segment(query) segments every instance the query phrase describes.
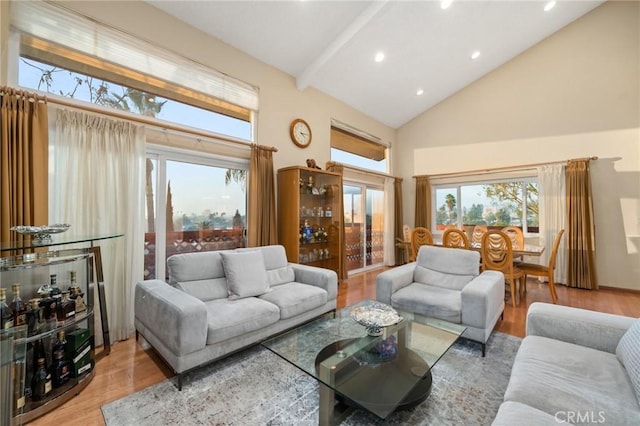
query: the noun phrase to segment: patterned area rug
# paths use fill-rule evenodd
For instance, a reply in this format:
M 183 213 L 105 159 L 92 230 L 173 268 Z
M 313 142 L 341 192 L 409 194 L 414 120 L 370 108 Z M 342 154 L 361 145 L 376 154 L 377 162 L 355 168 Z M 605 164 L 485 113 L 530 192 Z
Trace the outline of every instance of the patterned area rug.
M 318 386 L 315 380 L 262 347 L 256 346 L 191 373 L 185 378 L 182 393 L 174 386 L 175 378 L 169 379 L 126 397 L 103 406 L 102 411 L 106 424 L 115 426 L 132 425 L 318 425 Z M 515 355 L 522 339 L 495 331 L 487 345 L 487 356 L 482 359 L 479 344 L 460 339 L 432 369 L 433 389 L 427 400 L 413 409 L 395 412 L 384 421 L 360 410 L 355 411 L 341 424 L 346 425 L 490 425 L 502 401 Z

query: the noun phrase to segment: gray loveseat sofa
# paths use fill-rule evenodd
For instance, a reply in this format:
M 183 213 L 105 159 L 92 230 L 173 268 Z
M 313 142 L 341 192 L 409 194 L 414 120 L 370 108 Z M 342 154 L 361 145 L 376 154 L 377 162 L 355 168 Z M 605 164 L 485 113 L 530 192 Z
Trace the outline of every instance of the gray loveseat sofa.
M 337 275 L 334 271 L 287 262 L 284 246 L 267 246 L 253 248 L 174 255 L 168 259 L 170 284 L 157 280 L 148 280 L 137 284 L 135 290 L 135 318 L 136 338 L 141 334 L 172 368 L 178 376 L 178 389 L 182 388 L 182 378 L 184 373 L 336 309 L 337 287 Z
M 527 313 L 526 335 L 517 353 L 503 402 L 493 423 L 494 426 L 529 425 L 556 425 L 563 422 L 575 424 L 640 425 L 640 320 L 627 317 L 544 303 L 533 303 Z
M 398 309 L 463 325 L 467 327 L 461 336 L 482 343 L 482 355 L 485 355 L 486 342 L 504 310 L 504 275 L 497 271 L 485 271 L 480 273 L 480 256 L 478 252 L 470 250 L 431 246 L 421 246 L 416 261 L 384 272 L 378 275 L 376 283 L 376 296 L 378 301 L 388 304 Z

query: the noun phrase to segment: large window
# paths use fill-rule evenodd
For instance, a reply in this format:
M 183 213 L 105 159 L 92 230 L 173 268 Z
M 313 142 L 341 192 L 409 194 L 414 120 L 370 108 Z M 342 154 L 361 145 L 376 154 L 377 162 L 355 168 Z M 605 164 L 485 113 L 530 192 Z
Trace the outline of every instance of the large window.
M 500 181 L 462 183 L 443 185 L 434 185 L 434 212 L 435 230 L 442 230 L 448 225 L 455 225 L 459 227 L 466 225 L 484 225 L 497 227 L 510 226 L 522 227 L 524 233 L 538 233 L 539 220 L 538 185 L 536 178 L 528 178 Z
M 349 131 L 337 126 L 331 126 L 331 160 L 339 163 L 379 172 L 388 173 L 388 168 L 387 153 L 388 149 L 384 144 L 373 140 L 375 137 L 369 135 L 369 139 L 357 134 L 357 130 Z M 343 123 L 339 125 L 346 127 Z
M 9 83 L 81 101 L 92 103 L 245 140 L 252 140 L 252 122 L 258 109 L 258 88 L 178 54 L 76 13 L 53 2 L 11 2 L 11 18 Z
M 246 213 L 246 188 L 247 162 L 198 157 L 166 151 L 161 148 L 150 149 L 147 161 L 145 200 L 146 208 L 144 213 L 146 222 L 144 268 L 145 279 L 168 279 L 166 272 L 166 259 L 173 254 L 231 249 L 245 246 Z
M 57 66 L 48 64 L 24 57 L 19 57 L 18 82 L 19 86 L 95 104 L 205 130 L 250 141 L 252 131 L 250 122 L 158 96 L 154 94 L 100 79 L 96 77 L 79 73 Z

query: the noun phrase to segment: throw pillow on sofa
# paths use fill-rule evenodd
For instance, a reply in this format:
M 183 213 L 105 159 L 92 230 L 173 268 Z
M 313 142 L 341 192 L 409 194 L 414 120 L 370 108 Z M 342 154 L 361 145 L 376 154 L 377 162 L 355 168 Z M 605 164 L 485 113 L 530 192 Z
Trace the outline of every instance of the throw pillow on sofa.
M 626 369 L 636 393 L 639 403 L 640 401 L 640 319 L 636 319 L 630 328 L 625 333 L 620 340 L 616 349 L 616 355 Z
M 220 252 L 227 282 L 228 294 L 228 298 L 232 300 L 261 295 L 270 291 L 264 260 L 261 251 L 242 251 L 238 252 Z

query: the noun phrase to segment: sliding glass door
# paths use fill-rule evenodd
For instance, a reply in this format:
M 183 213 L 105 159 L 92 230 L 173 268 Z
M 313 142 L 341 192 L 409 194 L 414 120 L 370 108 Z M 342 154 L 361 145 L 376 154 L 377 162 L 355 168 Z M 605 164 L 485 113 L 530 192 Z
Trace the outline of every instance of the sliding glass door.
M 155 278 L 164 280 L 169 278 L 166 272 L 166 259 L 174 254 L 183 253 L 232 249 L 245 246 L 246 210 L 246 197 L 245 184 L 247 171 L 245 164 L 175 154 L 168 152 L 148 153 L 146 185 L 146 222 L 144 268 L 145 279 Z
M 357 183 L 348 182 L 343 186 L 345 229 L 345 248 L 348 273 L 356 272 L 383 265 L 383 229 L 384 193 L 383 189 Z

